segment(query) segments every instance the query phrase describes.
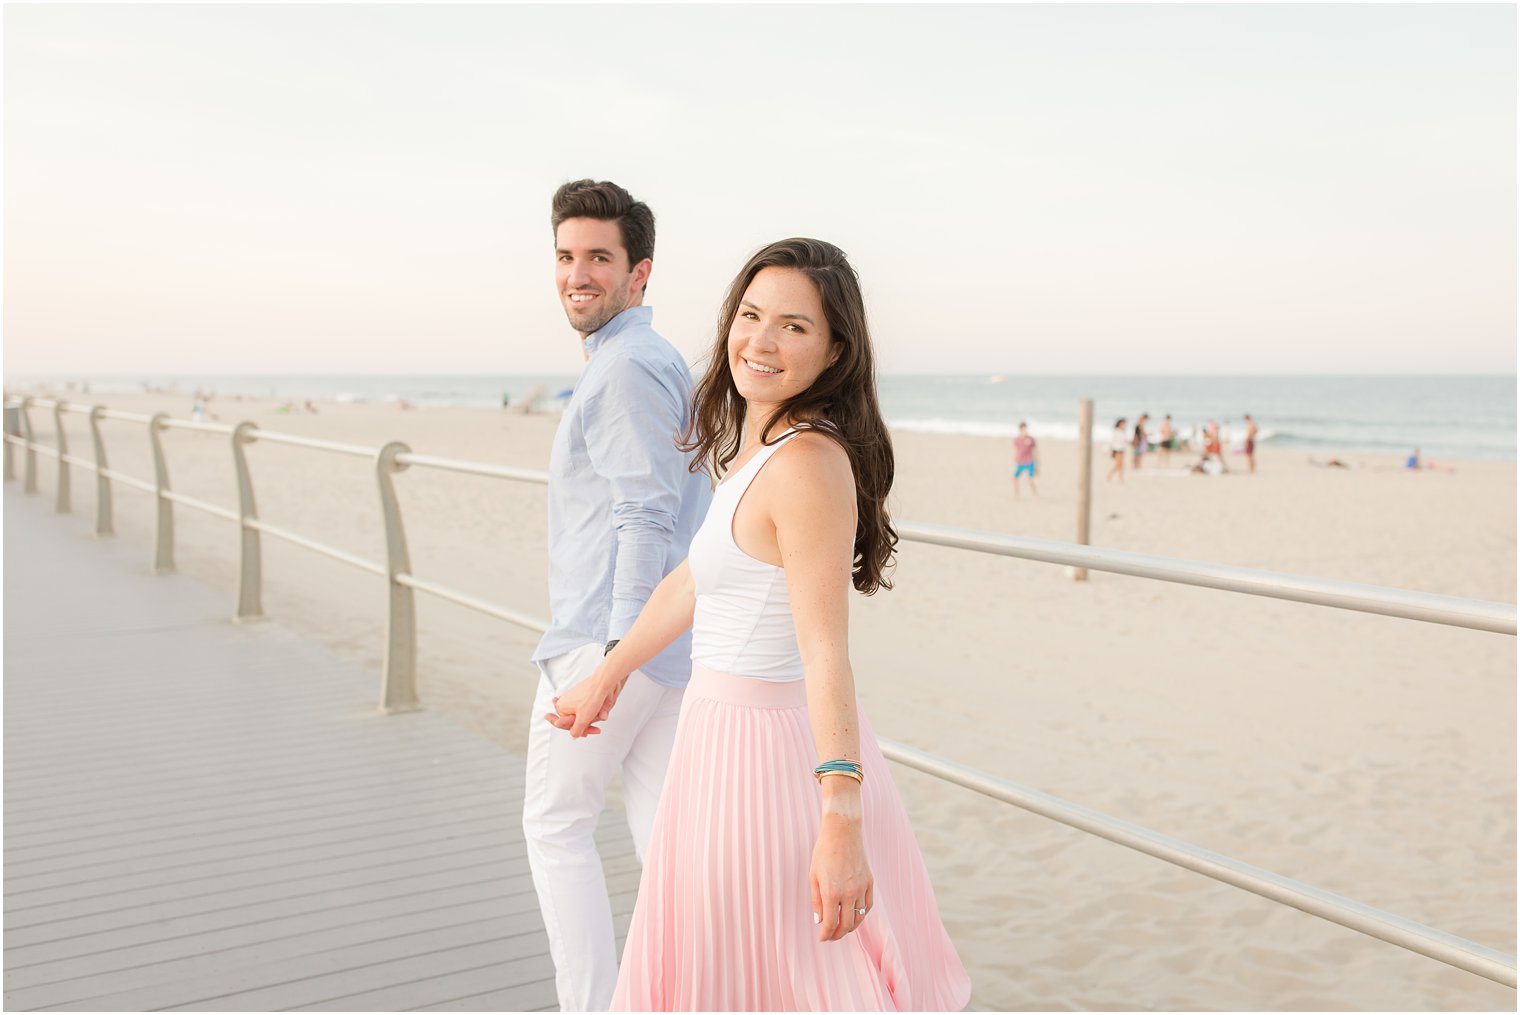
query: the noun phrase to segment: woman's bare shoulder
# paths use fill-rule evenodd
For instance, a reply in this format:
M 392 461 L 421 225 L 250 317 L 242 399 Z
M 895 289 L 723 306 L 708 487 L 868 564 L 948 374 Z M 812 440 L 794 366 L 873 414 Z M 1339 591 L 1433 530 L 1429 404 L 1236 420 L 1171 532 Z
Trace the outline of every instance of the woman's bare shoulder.
M 774 458 L 765 471 L 771 473 L 776 492 L 806 501 L 822 496 L 828 500 L 847 493 L 850 503 L 854 502 L 854 477 L 848 453 L 838 442 L 825 434 L 814 431 L 805 431 L 788 441 L 787 445 L 775 453 Z

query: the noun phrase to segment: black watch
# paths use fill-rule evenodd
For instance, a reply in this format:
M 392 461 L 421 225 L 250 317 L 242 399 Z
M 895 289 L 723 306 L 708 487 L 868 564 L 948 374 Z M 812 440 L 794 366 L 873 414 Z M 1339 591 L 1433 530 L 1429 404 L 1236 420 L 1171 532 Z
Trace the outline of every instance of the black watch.
M 619 643 L 620 639 L 614 639 L 607 642 L 604 649 L 604 656 L 610 653 L 615 646 Z

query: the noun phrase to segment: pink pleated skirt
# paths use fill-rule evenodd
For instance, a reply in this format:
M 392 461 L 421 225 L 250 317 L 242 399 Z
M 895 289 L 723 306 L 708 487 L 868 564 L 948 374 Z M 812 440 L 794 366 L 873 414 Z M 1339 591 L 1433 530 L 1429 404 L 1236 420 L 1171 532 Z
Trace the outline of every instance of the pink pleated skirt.
M 941 922 L 925 866 L 904 809 L 868 722 L 861 714 L 864 838 L 874 882 L 874 907 L 858 929 L 839 941 L 819 942 L 813 918 L 809 873 L 820 820 L 821 790 L 811 771 L 817 760 L 802 681 L 779 683 L 720 673 L 695 664 L 683 705 L 612 1003 L 613 1011 L 954 1011 L 964 1009 L 970 997 L 970 981 Z

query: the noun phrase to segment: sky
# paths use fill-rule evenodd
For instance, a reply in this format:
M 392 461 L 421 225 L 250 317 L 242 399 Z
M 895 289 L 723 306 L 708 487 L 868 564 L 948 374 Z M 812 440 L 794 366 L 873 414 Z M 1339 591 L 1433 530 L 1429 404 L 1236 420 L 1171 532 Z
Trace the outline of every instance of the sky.
M 539 6 L 541 5 L 7 5 L 4 10 L 4 369 L 6 373 L 571 373 L 580 351 L 555 295 L 548 199 L 560 182 L 585 177 L 616 180 L 654 208 L 658 234 L 649 298 L 657 327 L 693 362 L 710 347 L 723 290 L 753 250 L 783 236 L 814 235 L 844 247 L 862 276 L 880 368 L 887 372 L 1105 373 L 1514 373 L 1516 360 L 1516 13 L 1512 5 Z

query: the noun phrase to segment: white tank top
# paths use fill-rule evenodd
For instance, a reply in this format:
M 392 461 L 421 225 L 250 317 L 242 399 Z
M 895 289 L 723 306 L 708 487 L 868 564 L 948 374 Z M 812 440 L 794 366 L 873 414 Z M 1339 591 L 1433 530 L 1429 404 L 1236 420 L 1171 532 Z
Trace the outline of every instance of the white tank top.
M 761 448 L 740 468 L 730 473 L 716 488 L 707 515 L 690 544 L 688 561 L 697 594 L 692 637 L 692 660 L 719 672 L 774 681 L 795 681 L 804 676 L 791 610 L 784 569 L 752 557 L 738 547 L 732 535 L 733 518 L 741 499 L 766 462 L 800 431 L 789 431 L 775 443 Z

